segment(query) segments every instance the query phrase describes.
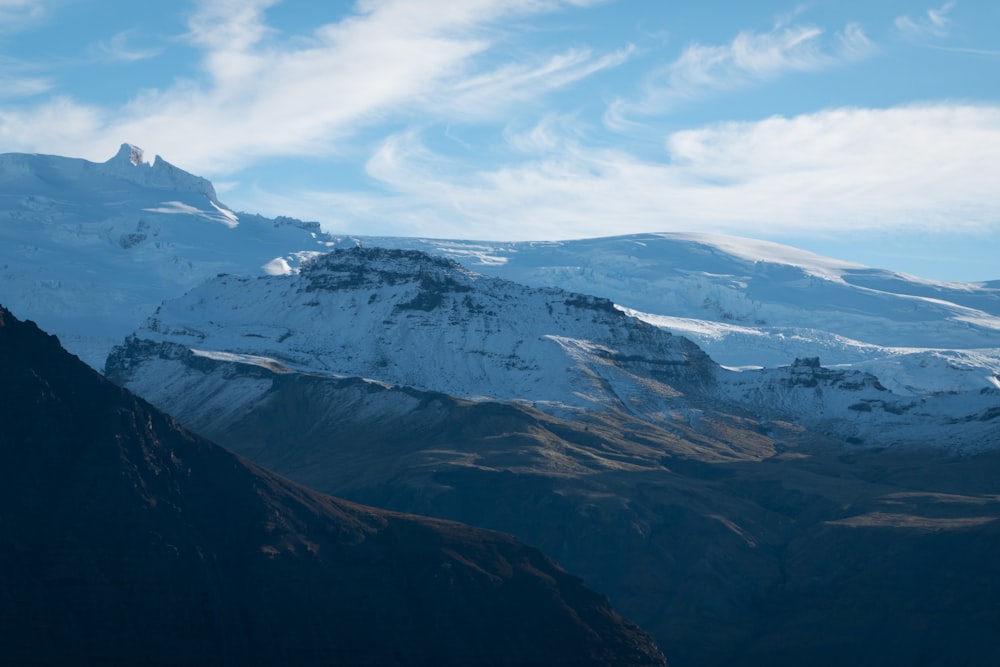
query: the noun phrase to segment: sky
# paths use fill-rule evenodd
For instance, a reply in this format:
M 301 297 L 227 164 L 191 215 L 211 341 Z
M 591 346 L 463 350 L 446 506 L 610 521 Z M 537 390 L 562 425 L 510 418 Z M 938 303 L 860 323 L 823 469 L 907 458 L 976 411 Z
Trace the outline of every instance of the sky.
M 120 0 L 0 0 L 0 151 L 54 154 L 105 162 L 127 141 L 215 184 L 220 200 L 235 210 L 318 221 L 332 233 L 512 241 L 569 239 L 643 232 L 703 231 L 778 241 L 838 258 L 940 280 L 1000 280 L 1000 3 L 994 0 L 669 1 L 665 0 L 205 0 L 143 3 Z

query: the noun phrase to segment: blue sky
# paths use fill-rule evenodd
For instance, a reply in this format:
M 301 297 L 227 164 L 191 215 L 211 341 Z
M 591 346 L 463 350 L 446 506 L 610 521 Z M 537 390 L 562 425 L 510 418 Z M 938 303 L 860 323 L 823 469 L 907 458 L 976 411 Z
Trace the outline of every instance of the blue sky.
M 938 280 L 1000 279 L 1000 4 L 983 0 L 932 2 L 892 0 L 735 1 L 537 0 L 370 0 L 322 3 L 303 0 L 211 0 L 145 3 L 92 0 L 0 0 L 0 152 L 38 152 L 107 160 L 124 141 L 214 182 L 222 201 L 237 210 L 318 220 L 331 232 L 502 240 L 579 238 L 647 231 L 712 231 L 773 240 L 846 259 Z

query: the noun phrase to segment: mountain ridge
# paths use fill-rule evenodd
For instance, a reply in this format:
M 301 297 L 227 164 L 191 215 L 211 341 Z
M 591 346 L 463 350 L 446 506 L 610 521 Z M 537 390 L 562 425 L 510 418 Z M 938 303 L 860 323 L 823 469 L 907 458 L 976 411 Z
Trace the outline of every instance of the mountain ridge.
M 963 284 L 936 282 L 860 266 L 768 242 L 717 235 L 689 233 L 642 234 L 558 242 L 496 242 L 332 235 L 313 223 L 234 212 L 216 201 L 211 184 L 158 158 L 152 166 L 143 161 L 140 148 L 125 143 L 106 164 L 46 155 L 6 154 L 0 156 L 0 284 L 4 301 L 59 335 L 68 348 L 96 368 L 101 368 L 110 349 L 144 320 L 158 304 L 222 272 L 249 276 L 294 273 L 311 257 L 334 248 L 361 245 L 417 249 L 453 258 L 474 271 L 540 287 L 552 286 L 606 298 L 637 317 L 695 341 L 718 362 L 729 367 L 776 367 L 790 364 L 795 358 L 820 357 L 828 366 L 848 366 L 874 374 L 896 393 L 916 396 L 1000 386 L 1000 291 L 995 283 Z
M 735 367 L 787 365 L 796 357 L 821 357 L 830 365 L 847 365 L 874 373 L 895 390 L 918 394 L 950 386 L 965 389 L 1000 386 L 1000 293 L 992 283 L 970 284 L 930 281 L 832 259 L 774 243 L 715 234 L 679 233 L 640 234 L 555 242 L 492 242 L 388 237 L 356 237 L 357 243 L 424 250 L 456 259 L 476 271 L 535 286 L 553 286 L 608 298 L 635 316 L 692 339 L 721 364 Z M 968 368 L 977 374 L 958 372 Z
M 159 307 L 149 320 L 109 355 L 105 373 L 168 410 L 180 414 L 172 401 L 195 390 L 185 388 L 193 354 L 205 357 L 248 356 L 308 372 L 339 376 L 354 376 L 472 399 L 531 402 L 549 411 L 623 410 L 664 425 L 673 423 L 705 405 L 723 405 L 727 411 L 746 413 L 761 422 L 783 420 L 806 425 L 857 445 L 882 447 L 900 444 L 944 447 L 967 451 L 1000 446 L 989 411 L 1000 402 L 1000 388 L 915 397 L 891 392 L 872 374 L 846 368 L 823 368 L 818 358 L 799 359 L 784 367 L 736 372 L 717 365 L 697 344 L 623 313 L 610 300 L 548 288 L 535 288 L 471 272 L 452 261 L 417 251 L 355 248 L 319 256 L 293 275 L 256 277 L 220 276 Z M 234 392 L 226 401 L 236 407 L 253 398 Z

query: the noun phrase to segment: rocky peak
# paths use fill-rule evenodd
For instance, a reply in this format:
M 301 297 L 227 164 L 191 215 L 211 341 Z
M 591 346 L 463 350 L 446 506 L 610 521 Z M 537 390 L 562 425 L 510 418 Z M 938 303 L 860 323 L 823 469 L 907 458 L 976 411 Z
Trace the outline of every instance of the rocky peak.
M 454 291 L 468 291 L 470 284 L 476 276 L 452 260 L 418 251 L 354 246 L 346 249 L 341 249 L 319 256 L 302 268 L 302 275 L 307 283 L 305 291 L 357 289 L 418 283 L 426 289 L 439 288 Z
M 217 195 L 210 181 L 204 178 L 193 175 L 171 164 L 157 155 L 152 165 L 144 160 L 144 151 L 140 147 L 123 142 L 115 156 L 100 165 L 102 172 L 151 188 L 182 192 L 190 192 L 203 194 L 218 205 Z

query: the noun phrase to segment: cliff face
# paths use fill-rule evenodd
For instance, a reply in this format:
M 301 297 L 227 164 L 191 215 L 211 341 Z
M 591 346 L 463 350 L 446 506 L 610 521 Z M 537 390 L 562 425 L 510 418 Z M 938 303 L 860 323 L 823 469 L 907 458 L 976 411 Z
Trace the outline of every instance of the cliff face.
M 644 633 L 615 614 L 606 601 L 536 551 L 506 536 L 457 524 L 371 509 L 315 493 L 268 472 L 188 432 L 144 402 L 109 383 L 60 348 L 57 340 L 0 308 L 0 565 L 0 641 L 8 664 L 436 664 L 665 664 L 660 653 Z

